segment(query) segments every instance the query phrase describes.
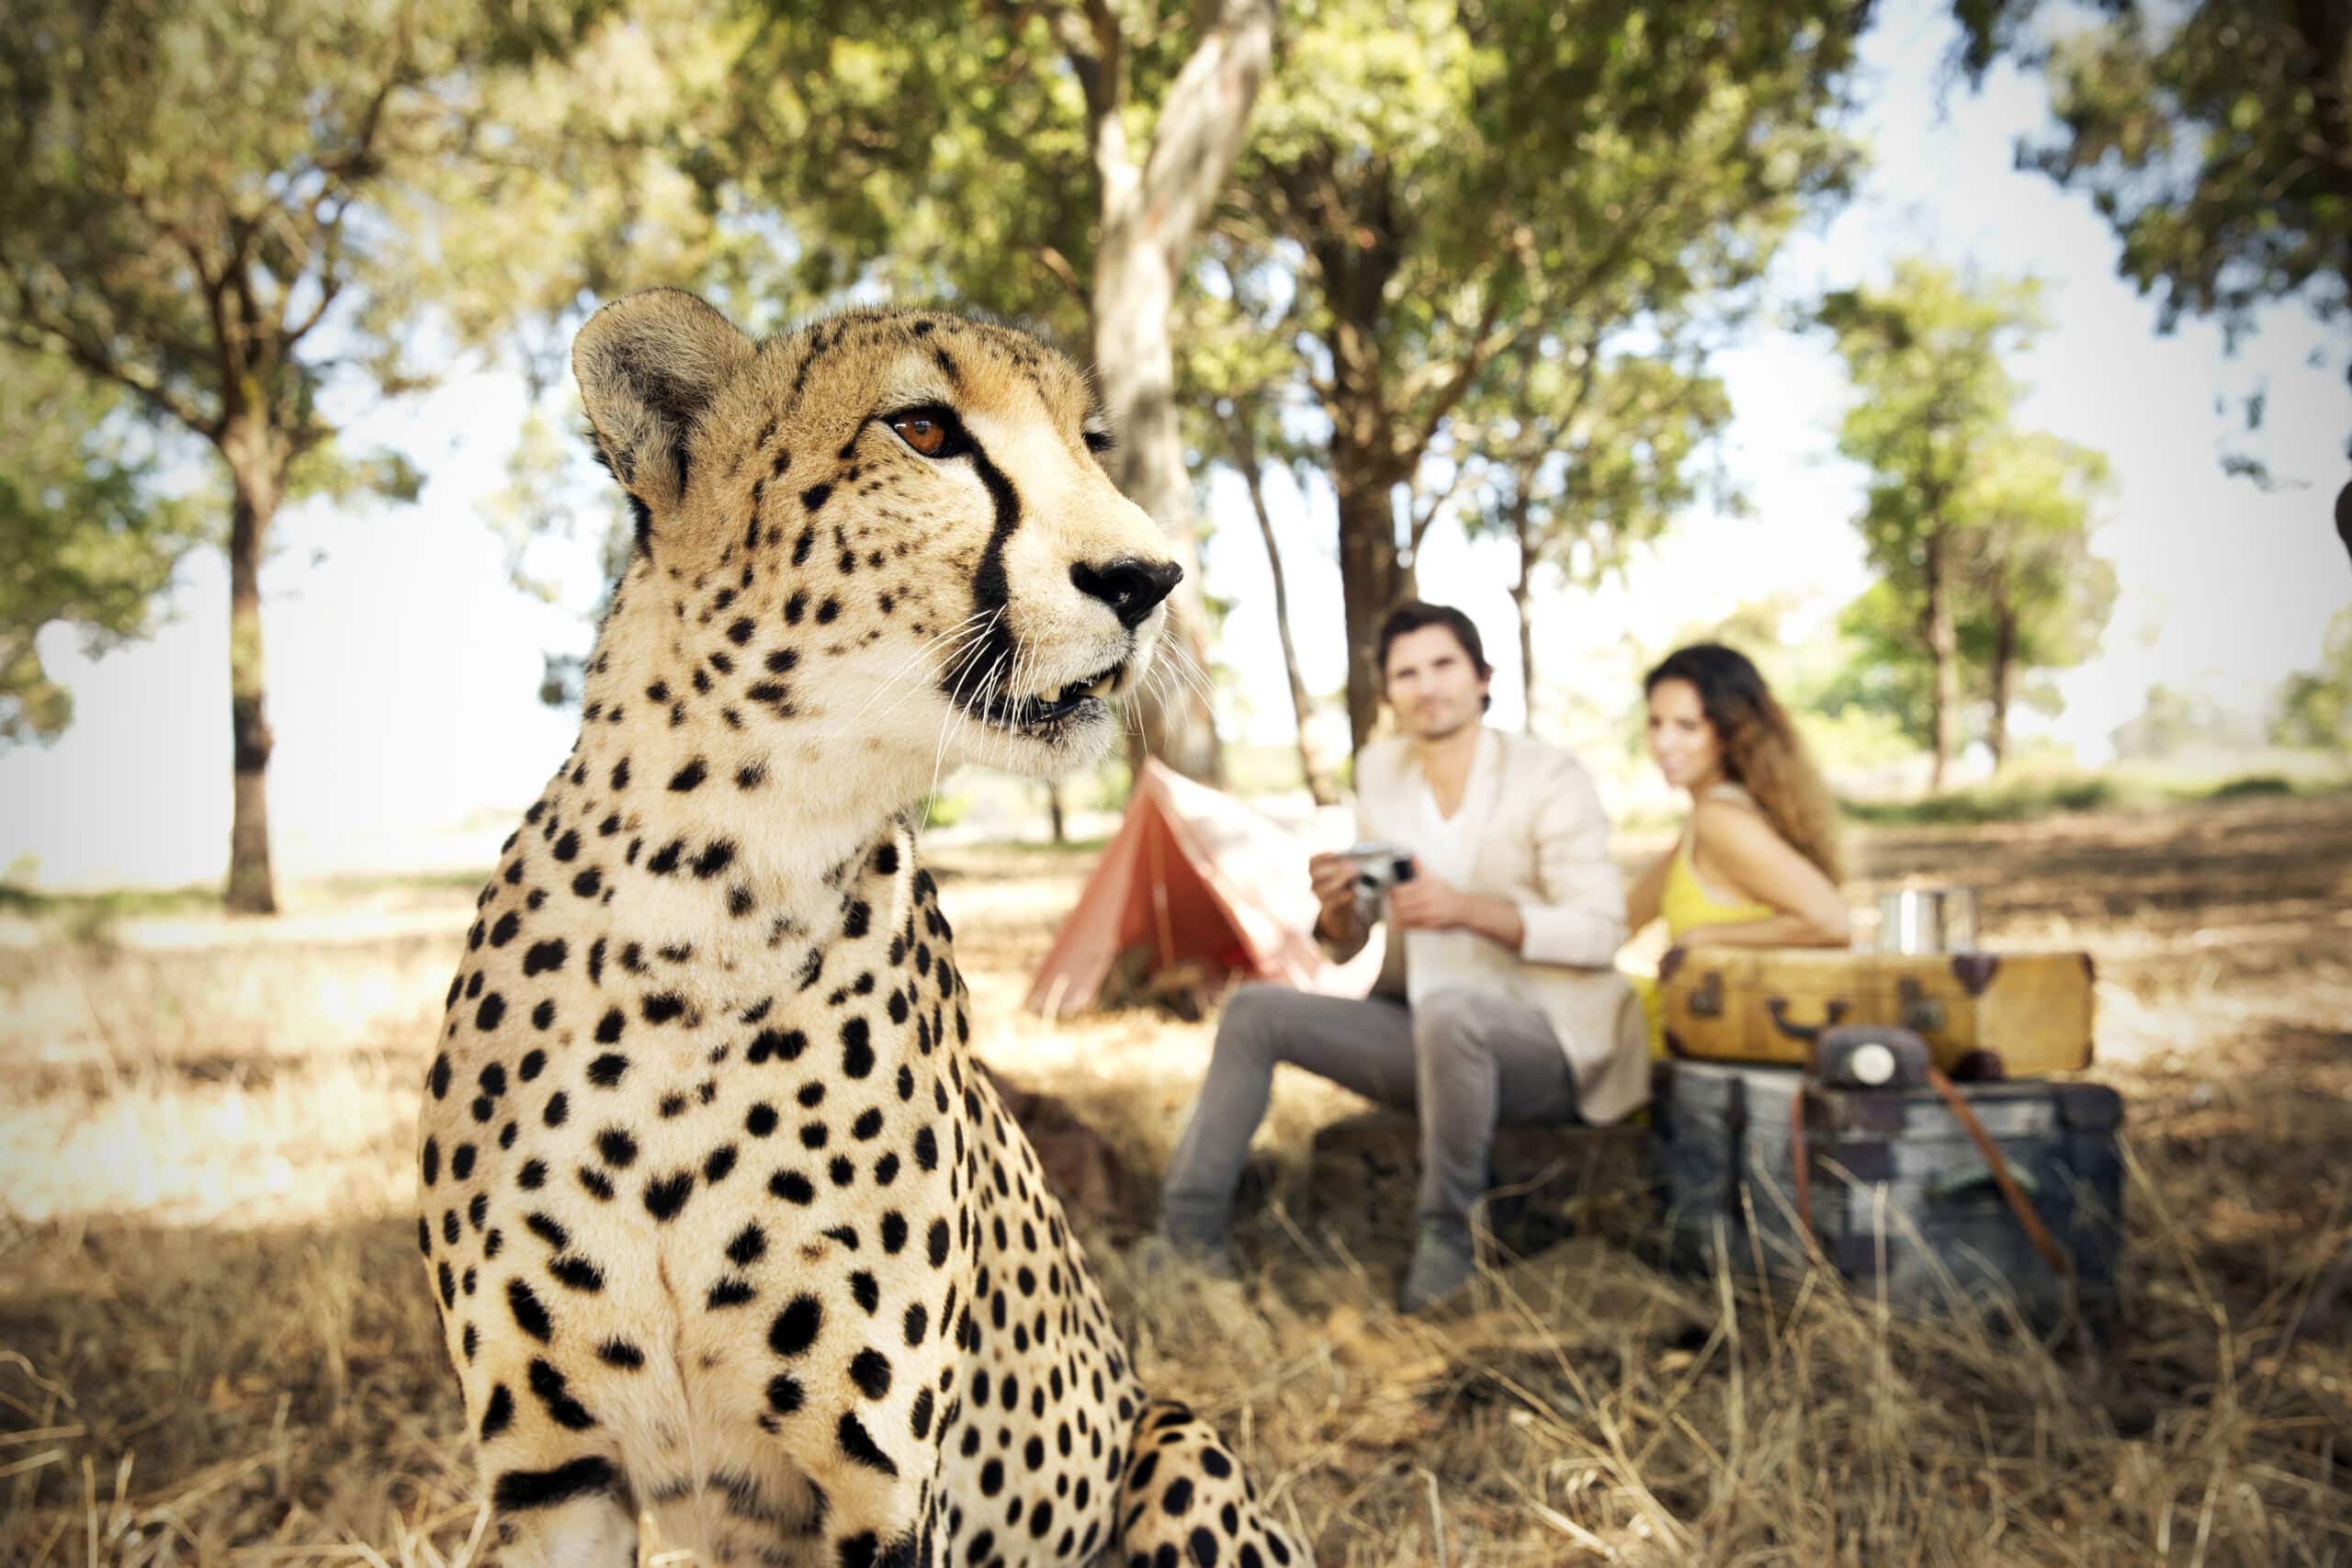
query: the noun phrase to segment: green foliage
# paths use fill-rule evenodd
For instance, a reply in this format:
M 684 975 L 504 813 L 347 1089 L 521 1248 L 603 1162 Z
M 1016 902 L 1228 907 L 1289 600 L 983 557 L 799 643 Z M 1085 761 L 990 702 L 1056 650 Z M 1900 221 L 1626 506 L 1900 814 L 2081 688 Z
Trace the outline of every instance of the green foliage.
M 2233 336 L 2248 327 L 2262 304 L 2299 297 L 2324 320 L 2335 320 L 2352 299 L 2352 32 L 2343 5 L 2287 0 L 2203 0 L 2162 7 L 2123 0 L 2098 0 L 2105 18 L 2044 47 L 2030 26 L 2041 0 L 1956 0 L 1966 38 L 1964 65 L 1976 77 L 2004 51 L 2046 68 L 2059 134 L 2019 143 L 2018 161 L 2068 187 L 2085 189 L 2122 243 L 2119 271 L 2155 300 L 2167 331 L 2184 313 L 2215 317 Z M 2227 467 L 2261 476 L 2260 463 L 2233 456 Z M 2248 402 L 2248 425 L 2261 422 L 2260 399 Z
M 1703 457 L 1732 420 L 1726 390 L 1693 350 L 1625 349 L 1611 354 L 1592 344 L 1550 355 L 1532 342 L 1506 359 L 1460 410 L 1457 441 L 1475 454 L 1479 474 L 1464 513 L 1471 531 L 1519 538 L 1528 575 L 1541 568 L 1566 583 L 1588 588 L 1625 567 L 1635 547 L 1661 536 L 1673 516 L 1710 487 L 1723 504 L 1737 504 L 1719 467 L 1708 469 Z
M 2338 752 L 2352 752 L 2352 611 L 2341 611 L 2330 621 L 2319 669 L 2290 675 L 2277 694 L 2270 737 L 2278 744 Z
M 182 553 L 203 538 L 197 505 L 153 493 L 158 455 L 152 433 L 138 427 L 126 393 L 96 385 L 51 358 L 0 348 L 0 448 L 9 455 L 0 472 L 0 743 L 54 737 L 71 721 L 71 694 L 50 680 L 35 645 L 36 635 L 54 621 L 73 625 L 94 652 L 142 635 L 150 626 L 154 600 L 170 580 Z
M 2028 820 L 2059 812 L 2076 812 L 2098 809 L 2117 804 L 2120 795 L 2109 780 L 2094 777 L 2045 780 L 1932 795 L 1909 802 L 1842 802 L 1844 813 L 1857 820 L 1880 825 L 1973 825 L 1994 821 Z
M 2129 762 L 2158 762 L 2203 754 L 2240 752 L 2258 747 L 2262 739 L 2259 719 L 2227 707 L 2207 695 L 2156 683 L 2149 688 L 2141 712 L 2113 730 L 2110 737 L 2118 760 Z
M 2255 799 L 2278 799 L 2339 792 L 2344 783 L 2317 775 L 2297 778 L 2275 773 L 2183 778 L 2138 769 L 2096 774 L 2061 773 L 1934 795 L 1909 801 L 1840 801 L 1841 809 L 1850 819 L 1879 826 L 1960 826 L 2005 821 L 2030 821 L 2056 814 L 2109 810 L 2137 811 Z
M 2158 299 L 2167 327 L 2186 311 L 2244 326 L 2258 304 L 2298 294 L 2329 318 L 2344 308 L 2352 274 L 2352 33 L 2340 6 L 2280 0 L 2209 0 L 2166 8 L 2103 0 L 2104 21 L 2039 48 L 2028 26 L 2041 0 L 1960 0 L 1970 70 L 1978 74 L 2005 49 L 2045 66 L 2062 136 L 2019 148 L 2019 163 L 2087 191 L 2123 243 L 2120 271 Z
M 1756 276 L 1800 210 L 1848 183 L 1856 152 L 1829 125 L 1862 10 L 1827 0 L 1797 8 L 1509 3 L 1464 8 L 1424 0 L 1400 7 L 1324 0 L 1294 7 L 1282 74 L 1266 96 L 1236 192 L 1247 216 L 1227 229 L 1272 265 L 1298 256 L 1295 321 L 1328 407 L 1351 389 L 1374 396 L 1392 429 L 1379 432 L 1379 459 L 1410 464 L 1414 432 L 1432 432 L 1498 351 L 1516 343 L 1555 357 L 1710 289 L 1734 289 Z
M 1939 264 L 1917 258 L 1898 262 L 1887 286 L 1832 291 L 1819 306 L 1819 320 L 1833 334 L 1857 396 L 1840 423 L 1838 450 L 1872 472 L 1861 526 L 1869 562 L 1883 575 L 1913 574 L 1924 566 L 1928 534 L 1958 491 L 1973 478 L 1981 442 L 2002 426 L 2020 390 L 2003 361 L 2030 344 L 2042 324 L 2038 285 L 2029 279 L 1969 284 Z
M 2292 781 L 2277 774 L 2256 774 L 2232 779 L 2213 789 L 2207 797 L 2216 802 L 2252 798 L 2280 798 L 2292 796 L 2296 792 Z
M 917 0 L 820 0 L 820 4 L 759 6 L 730 64 L 727 116 L 685 164 L 715 198 L 777 215 L 792 231 L 791 253 L 777 286 L 795 310 L 878 282 L 909 295 L 962 299 L 1032 325 L 1070 348 L 1087 342 L 1087 293 L 1101 209 L 1081 79 L 1072 67 L 1062 29 L 1084 23 L 1057 7 L 942 6 Z M 1148 41 L 1134 54 L 1126 111 L 1140 132 L 1180 61 L 1188 6 L 1158 0 L 1122 9 L 1121 21 Z

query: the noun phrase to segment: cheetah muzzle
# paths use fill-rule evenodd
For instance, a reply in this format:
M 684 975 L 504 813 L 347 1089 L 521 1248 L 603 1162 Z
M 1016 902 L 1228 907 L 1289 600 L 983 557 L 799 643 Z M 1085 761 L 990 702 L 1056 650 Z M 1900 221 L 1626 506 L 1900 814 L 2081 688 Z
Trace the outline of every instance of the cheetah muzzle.
M 637 538 L 588 665 L 578 742 L 499 856 L 452 988 L 421 1115 L 419 1241 L 477 1444 L 490 1517 L 483 1554 L 504 1562 L 630 1563 L 645 1516 L 662 1550 L 775 1568 L 1049 1563 L 1282 1568 L 1306 1559 L 1204 1422 L 1143 1392 L 1086 1259 L 1028 1145 L 969 1057 L 968 993 L 911 828 L 916 806 L 945 768 L 968 761 L 1049 774 L 1094 760 L 1116 735 L 1115 705 L 1150 672 L 1177 573 L 1148 518 L 1115 491 L 1099 460 L 1108 436 L 1083 378 L 1026 334 L 948 314 L 860 310 L 757 343 L 693 296 L 656 290 L 607 305 L 580 333 L 572 362 L 601 457 L 628 497 Z

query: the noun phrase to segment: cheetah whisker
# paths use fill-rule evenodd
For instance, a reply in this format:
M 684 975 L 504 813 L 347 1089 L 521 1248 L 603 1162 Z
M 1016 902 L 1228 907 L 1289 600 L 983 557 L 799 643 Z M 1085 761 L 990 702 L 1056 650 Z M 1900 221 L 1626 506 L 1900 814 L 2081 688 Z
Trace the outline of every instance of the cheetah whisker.
M 922 644 L 876 684 L 876 690 L 855 714 L 852 715 L 843 728 L 852 731 L 877 700 L 899 688 L 898 682 L 927 654 L 951 639 L 958 639 L 960 636 L 984 636 L 987 628 L 981 626 L 977 632 L 968 631 L 976 622 L 992 622 L 1002 611 L 976 612 Z

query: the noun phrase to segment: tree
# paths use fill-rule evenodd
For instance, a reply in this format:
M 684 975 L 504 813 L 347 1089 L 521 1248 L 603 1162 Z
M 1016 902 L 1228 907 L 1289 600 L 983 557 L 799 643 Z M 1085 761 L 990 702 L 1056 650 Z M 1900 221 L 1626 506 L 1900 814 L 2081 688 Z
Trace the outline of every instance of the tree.
M 2163 761 L 2200 753 L 2240 752 L 2258 746 L 2263 739 L 2259 717 L 2224 705 L 2207 694 L 2182 690 L 2159 683 L 2148 687 L 2142 712 L 2109 732 L 2117 759 L 2132 761 Z
M 2101 454 L 2040 432 L 2002 436 L 1982 453 L 1969 489 L 1956 504 L 1969 557 L 1963 568 L 1959 649 L 1967 665 L 1982 671 L 1988 711 L 1985 741 L 1996 771 L 2007 757 L 2010 713 L 2023 671 L 2075 666 L 2093 652 L 2114 602 L 2118 582 L 2111 564 L 2089 552 L 2087 532 L 2090 512 L 2109 489 L 2109 466 Z
M 1940 788 L 1948 761 L 1959 750 L 1971 671 L 1991 715 L 1985 736 L 1997 763 L 2006 749 L 2008 713 L 2021 669 L 2075 662 L 2088 652 L 2113 601 L 2113 572 L 2086 552 L 2089 511 L 2107 481 L 2100 456 L 2048 435 L 2015 431 L 2010 420 L 2020 389 L 2002 362 L 2039 328 L 2038 287 L 2030 280 L 1991 280 L 1971 286 L 1939 265 L 1914 258 L 1898 263 L 1888 285 L 1834 292 L 1822 302 L 1818 319 L 1833 332 L 1857 394 L 1840 426 L 1839 449 L 1871 473 L 1859 525 L 1878 581 L 1849 610 L 1844 625 L 1874 671 L 1848 694 L 1925 719 L 1917 733 L 1933 756 L 1931 787 Z
M 136 424 L 128 392 L 91 381 L 52 358 L 0 347 L 0 445 L 9 460 L 0 471 L 0 743 L 48 739 L 62 731 L 72 717 L 71 694 L 50 679 L 36 646 L 37 636 L 52 622 L 78 626 L 91 649 L 101 649 L 141 636 L 182 554 L 201 539 L 195 507 L 154 493 L 157 454 Z
M 1519 344 L 1498 361 L 1486 393 L 1464 403 L 1462 438 L 1481 472 L 1468 526 L 1510 538 L 1518 558 L 1511 594 L 1517 614 L 1522 682 L 1532 728 L 1535 709 L 1532 595 L 1540 570 L 1572 585 L 1589 587 L 1625 565 L 1634 546 L 1661 535 L 1673 514 L 1698 495 L 1703 478 L 1699 455 L 1729 423 L 1731 409 L 1721 382 L 1698 368 L 1699 353 L 1653 333 L 1653 340 L 1609 355 L 1597 338 L 1560 351 L 1541 339 Z
M 584 12 L 450 1 L 356 10 L 311 0 L 261 0 L 236 7 L 132 0 L 100 7 L 27 0 L 0 34 L 0 153 L 11 174 L 0 191 L 0 338 L 128 393 L 153 421 L 209 446 L 227 479 L 234 794 L 227 904 L 240 912 L 274 908 L 265 780 L 271 754 L 258 577 L 277 512 L 306 494 L 413 496 L 417 476 L 396 457 L 338 452 L 327 395 L 338 386 L 395 395 L 424 379 L 404 352 L 425 298 L 458 329 L 505 321 L 534 288 L 560 301 L 597 276 L 648 228 L 611 220 L 645 193 L 617 172 L 616 143 L 562 132 L 612 115 L 614 94 L 549 92 L 530 72 L 584 38 Z M 558 213 L 547 192 L 590 155 L 613 177 L 590 183 Z M 537 119 L 494 121 L 489 106 L 509 86 Z M 579 266 L 560 265 L 573 234 L 601 234 Z M 515 227 L 536 214 L 554 219 L 518 245 Z
M 1957 507 L 1986 445 L 2000 432 L 2018 390 L 2002 363 L 2004 354 L 2028 341 L 2039 322 L 2038 288 L 2028 280 L 1968 288 L 1948 269 L 1917 259 L 1899 263 L 1888 287 L 1832 292 L 1822 303 L 1819 319 L 1833 332 L 1858 398 L 1842 421 L 1838 449 L 1871 471 L 1861 526 L 1868 560 L 1884 581 L 1883 604 L 1913 625 L 1928 662 L 1928 739 L 1933 760 L 1930 787 L 1940 788 L 1948 761 L 1957 750 L 1960 716 L 1957 575 L 1962 544 Z
M 2233 336 L 2247 327 L 2260 304 L 2300 297 L 2324 320 L 2335 320 L 2352 300 L 2352 12 L 2336 0 L 2204 0 L 2162 10 L 2130 0 L 2099 0 L 2103 23 L 2045 46 L 2030 28 L 2041 0 L 1957 0 L 1964 34 L 1962 63 L 1974 80 L 2004 51 L 2045 67 L 2060 133 L 2048 141 L 2021 140 L 2017 161 L 2069 187 L 2086 188 L 2123 244 L 2119 271 L 2157 299 L 2165 330 L 2187 314 L 2215 317 Z
M 2269 736 L 2276 744 L 2339 752 L 2352 751 L 2352 610 L 2335 615 L 2327 628 L 2319 668 L 2290 675 L 2278 689 Z
M 1272 265 L 1295 269 L 1304 377 L 1326 418 L 1345 602 L 1351 739 L 1361 746 L 1377 713 L 1376 626 L 1410 580 L 1413 547 L 1441 510 L 1429 500 L 1461 466 L 1451 423 L 1498 359 L 1530 344 L 1564 344 L 1679 311 L 1692 299 L 1735 291 L 1758 275 L 1800 210 L 1843 187 L 1853 152 L 1829 126 L 1867 6 L 1838 0 L 1779 6 L 1511 0 L 1466 7 L 1424 0 L 1400 6 L 1330 2 L 1301 6 L 1236 186 L 1242 210 L 1227 228 Z
M 1187 577 L 1174 598 L 1173 657 L 1195 677 L 1207 668 L 1197 525 L 1179 423 L 1171 310 L 1272 63 L 1276 0 L 1114 5 L 1109 0 L 996 1 L 970 12 L 904 0 L 834 0 L 817 6 L 771 5 L 738 63 L 738 80 L 770 83 L 768 92 L 743 95 L 729 167 L 708 166 L 714 187 L 737 187 L 791 223 L 802 246 L 801 279 L 813 293 L 873 275 L 948 292 L 1002 312 L 1081 320 L 1104 402 L 1120 439 L 1109 458 L 1114 482 L 1160 523 Z M 1219 780 L 1223 764 L 1204 689 L 1182 682 L 1146 694 L 1138 713 L 1143 748 L 1193 777 Z

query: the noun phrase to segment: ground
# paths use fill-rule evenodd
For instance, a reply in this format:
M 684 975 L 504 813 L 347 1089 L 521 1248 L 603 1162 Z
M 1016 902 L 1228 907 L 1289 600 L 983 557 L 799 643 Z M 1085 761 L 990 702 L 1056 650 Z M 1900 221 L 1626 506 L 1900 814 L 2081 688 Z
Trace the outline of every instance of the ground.
M 2101 1078 L 2130 1099 L 2129 1332 L 2105 1354 L 2051 1354 L 1996 1337 L 1883 1322 L 1871 1304 L 1823 1287 L 1772 1302 L 1654 1273 L 1594 1215 L 1591 1235 L 1494 1273 L 1465 1309 L 1433 1324 L 1397 1319 L 1386 1307 L 1400 1261 L 1363 1217 L 1307 1208 L 1302 1156 L 1314 1127 L 1358 1109 L 1340 1092 L 1285 1080 L 1259 1145 L 1267 1181 L 1244 1226 L 1251 1275 L 1239 1286 L 1187 1277 L 1145 1300 L 1107 1238 L 1091 1244 L 1148 1380 L 1209 1415 L 1328 1565 L 1645 1562 L 2352 1563 L 2352 1302 L 2280 1347 L 2311 1287 L 2352 1236 L 2352 795 L 1859 833 L 1861 896 L 1905 871 L 1976 884 L 1996 943 L 2083 945 L 2099 956 Z M 311 889 L 277 922 L 233 925 L 198 904 L 0 909 L 0 1562 L 451 1562 L 473 1526 L 472 1473 L 408 1218 L 415 1095 L 476 883 Z M 1046 1027 L 1015 1011 L 1027 978 L 1089 864 L 1083 853 L 996 849 L 937 856 L 986 1059 L 1017 1080 L 1065 1095 L 1154 1183 L 1205 1059 L 1210 1027 L 1130 1013 Z

